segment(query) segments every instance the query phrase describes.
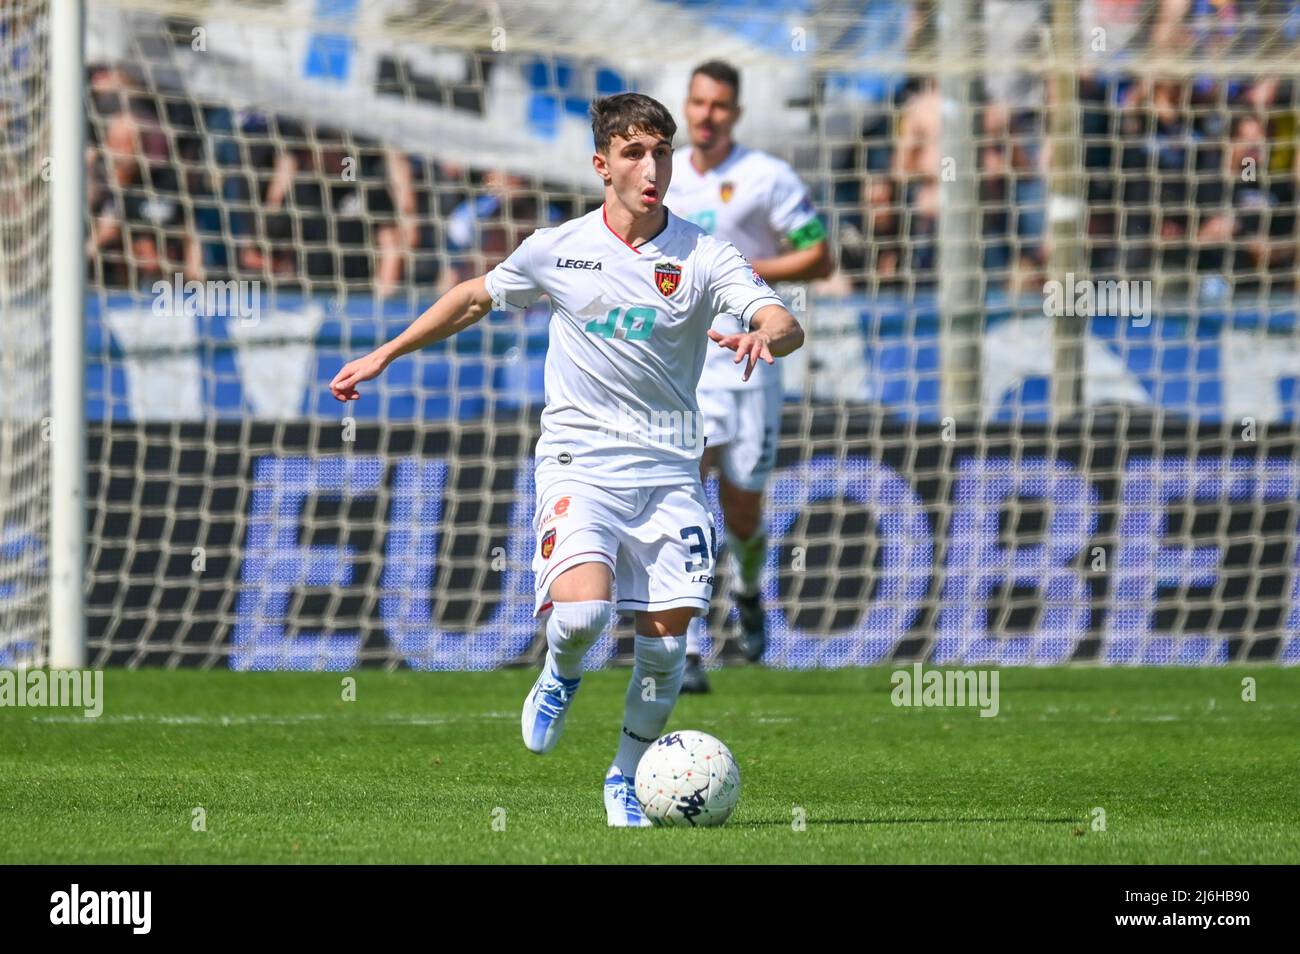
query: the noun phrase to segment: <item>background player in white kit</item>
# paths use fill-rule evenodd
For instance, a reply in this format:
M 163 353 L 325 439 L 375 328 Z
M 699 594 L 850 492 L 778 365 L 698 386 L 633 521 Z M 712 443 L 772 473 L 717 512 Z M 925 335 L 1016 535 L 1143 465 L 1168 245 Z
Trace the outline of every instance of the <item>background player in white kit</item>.
M 635 614 L 635 656 L 620 741 L 603 786 L 608 825 L 619 827 L 648 825 L 635 796 L 635 770 L 643 752 L 662 733 L 680 690 L 688 621 L 709 608 L 717 540 L 698 474 L 703 438 L 695 390 L 711 339 L 729 350 L 747 378 L 756 365 L 798 349 L 804 337 L 796 320 L 735 248 L 670 213 L 662 203 L 671 178 L 674 120 L 661 103 L 639 94 L 620 94 L 593 103 L 594 167 L 606 187 L 604 206 L 584 217 L 535 232 L 493 271 L 455 286 L 391 342 L 346 365 L 330 384 L 339 401 L 357 398 L 356 385 L 378 375 L 396 358 L 465 329 L 497 306 L 526 307 L 545 293 L 552 300 L 541 436 L 536 447 L 536 611 L 546 615 L 547 656 L 541 673 L 524 703 L 521 722 L 525 746 L 541 755 L 555 746 L 581 679 L 583 654 L 605 629 L 613 610 Z M 716 313 L 739 315 L 736 333 L 722 334 L 710 328 Z
M 676 151 L 670 200 L 674 212 L 719 238 L 734 244 L 767 282 L 800 281 L 828 277 L 833 268 L 826 233 L 802 182 L 785 161 L 734 142 L 731 133 L 740 116 L 738 70 L 723 61 L 708 61 L 693 70 L 684 111 L 691 147 Z M 767 550 L 763 514 L 763 493 L 775 463 L 783 399 L 780 366 L 758 367 L 746 381 L 726 352 L 711 348 L 697 391 L 707 443 L 702 462 L 702 480 L 716 467 L 731 565 L 732 594 L 738 612 L 740 649 L 745 657 L 756 662 L 764 652 L 767 639 L 759 587 Z M 690 622 L 683 692 L 707 692 L 710 686 L 699 660 L 707 615 L 701 615 Z M 722 315 L 715 322 L 714 328 L 726 335 L 740 331 L 737 315 Z

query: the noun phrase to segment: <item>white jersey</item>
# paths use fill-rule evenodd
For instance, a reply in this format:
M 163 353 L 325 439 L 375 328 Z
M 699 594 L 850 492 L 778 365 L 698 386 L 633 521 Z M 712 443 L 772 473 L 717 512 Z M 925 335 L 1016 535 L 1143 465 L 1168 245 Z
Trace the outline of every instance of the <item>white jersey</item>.
M 733 244 L 749 260 L 769 258 L 781 253 L 783 239 L 796 248 L 808 247 L 826 236 L 804 184 L 788 164 L 774 156 L 736 144 L 721 165 L 701 174 L 692 166 L 690 146 L 675 151 L 668 198 L 677 214 L 701 227 L 706 232 Z M 747 383 L 724 349 L 712 349 L 707 358 L 701 386 L 737 389 L 779 384 L 779 364 L 758 366 Z M 718 316 L 714 326 L 722 334 L 737 333 L 738 325 L 735 315 Z
M 711 236 L 668 211 L 664 228 L 653 239 L 634 249 L 607 225 L 603 207 L 557 227 L 538 229 L 486 277 L 486 289 L 499 306 L 527 307 L 545 293 L 551 302 L 542 432 L 536 448 L 538 481 L 567 477 L 614 487 L 649 486 L 696 481 L 704 440 L 696 390 L 707 350 L 718 347 L 706 337 L 714 316 L 725 311 L 747 324 L 762 306 L 782 303 L 734 246 Z

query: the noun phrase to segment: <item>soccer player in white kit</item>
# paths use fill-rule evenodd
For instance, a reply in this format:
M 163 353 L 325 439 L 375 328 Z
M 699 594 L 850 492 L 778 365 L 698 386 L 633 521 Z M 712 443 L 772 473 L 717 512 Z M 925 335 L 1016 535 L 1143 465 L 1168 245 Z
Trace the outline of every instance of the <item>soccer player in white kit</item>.
M 767 282 L 802 281 L 829 276 L 832 264 L 826 233 L 801 180 L 785 161 L 734 142 L 731 132 L 740 115 L 738 70 L 723 61 L 710 61 L 695 67 L 684 108 L 691 147 L 676 151 L 670 198 L 672 210 L 715 236 L 734 244 Z M 750 662 L 760 660 L 766 645 L 764 613 L 760 598 L 761 573 L 767 554 L 762 510 L 764 490 L 775 463 L 783 399 L 780 366 L 760 366 L 746 379 L 724 350 L 710 349 L 697 392 L 707 443 L 702 462 L 702 480 L 716 467 L 731 567 L 732 591 L 739 622 L 739 646 Z M 707 615 L 694 618 L 689 627 L 683 692 L 707 692 L 710 686 L 700 663 L 700 646 Z M 741 330 L 736 314 L 718 316 L 713 327 L 725 335 Z
M 604 781 L 604 802 L 610 827 L 648 826 L 635 794 L 635 770 L 646 749 L 663 731 L 681 688 L 688 621 L 709 608 L 717 540 L 700 481 L 699 461 L 704 445 L 696 389 L 710 339 L 730 351 L 742 377 L 801 346 L 802 328 L 734 246 L 673 215 L 663 204 L 672 174 L 673 118 L 660 102 L 631 92 L 598 100 L 592 106 L 595 172 L 604 182 L 604 206 L 584 217 L 534 232 L 496 269 L 454 287 L 392 341 L 343 367 L 330 386 L 341 402 L 357 398 L 357 384 L 378 376 L 394 359 L 467 328 L 496 307 L 525 307 L 546 294 L 552 304 L 540 436 L 536 449 L 536 613 L 546 616 L 547 659 L 522 708 L 521 726 L 525 746 L 540 755 L 554 748 L 581 681 L 583 654 L 605 629 L 613 611 L 635 614 L 635 658 L 618 746 Z M 736 314 L 741 324 L 725 335 L 710 327 L 718 313 Z

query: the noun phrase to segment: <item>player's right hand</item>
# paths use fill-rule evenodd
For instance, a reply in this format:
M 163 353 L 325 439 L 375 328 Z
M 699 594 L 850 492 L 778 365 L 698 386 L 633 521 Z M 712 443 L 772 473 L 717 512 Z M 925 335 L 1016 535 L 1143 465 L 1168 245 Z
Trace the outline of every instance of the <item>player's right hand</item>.
M 375 351 L 345 365 L 330 383 L 330 389 L 334 397 L 342 402 L 358 399 L 360 395 L 356 388 L 357 384 L 375 378 L 385 369 L 385 361 Z
M 743 360 L 748 359 L 742 375 L 742 381 L 748 381 L 757 363 L 761 360 L 774 365 L 774 359 L 770 351 L 771 338 L 761 330 L 739 334 L 724 335 L 710 328 L 707 333 L 709 338 L 722 347 L 737 351 L 733 363 L 739 364 Z

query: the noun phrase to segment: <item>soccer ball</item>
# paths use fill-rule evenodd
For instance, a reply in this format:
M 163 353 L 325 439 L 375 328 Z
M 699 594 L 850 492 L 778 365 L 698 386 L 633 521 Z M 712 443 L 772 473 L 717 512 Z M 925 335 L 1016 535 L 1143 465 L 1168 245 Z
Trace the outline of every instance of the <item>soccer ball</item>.
M 740 792 L 740 772 L 732 753 L 720 740 L 703 732 L 685 730 L 666 734 L 650 746 L 639 763 L 635 779 L 636 795 L 647 818 L 658 826 L 711 827 L 723 824 L 736 806 Z

